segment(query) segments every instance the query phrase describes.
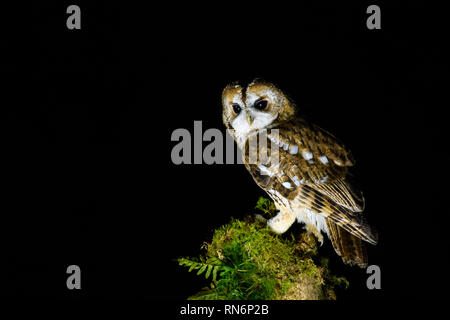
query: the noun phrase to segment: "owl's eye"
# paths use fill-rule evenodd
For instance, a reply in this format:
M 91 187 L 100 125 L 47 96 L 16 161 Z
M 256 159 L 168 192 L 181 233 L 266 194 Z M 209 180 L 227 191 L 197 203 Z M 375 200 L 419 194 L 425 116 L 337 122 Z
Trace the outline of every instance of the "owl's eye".
M 254 105 L 254 109 L 255 108 L 259 110 L 264 110 L 266 109 L 268 104 L 267 100 L 259 100 L 261 101 L 257 101 Z
M 237 104 L 233 104 L 232 106 L 235 113 L 238 114 L 241 112 L 241 107 Z

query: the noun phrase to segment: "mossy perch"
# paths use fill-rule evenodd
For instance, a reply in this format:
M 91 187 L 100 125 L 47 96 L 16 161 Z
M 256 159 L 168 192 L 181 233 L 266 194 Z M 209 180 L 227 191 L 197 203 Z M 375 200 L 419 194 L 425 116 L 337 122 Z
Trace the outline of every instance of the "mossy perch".
M 329 272 L 327 259 L 318 257 L 317 240 L 304 232 L 296 236 L 292 233 L 288 236 L 281 236 L 272 232 L 263 221 L 263 217 L 256 218 L 250 216 L 241 221 L 232 218 L 231 222 L 215 230 L 212 241 L 204 244 L 205 253 L 197 259 L 189 258 L 178 258 L 179 265 L 188 267 L 190 271 L 196 270 L 198 275 L 204 274 L 206 279 L 211 279 L 210 285 L 188 299 L 231 300 L 239 299 L 248 300 L 256 299 L 291 300 L 301 300 L 336 299 L 334 288 L 338 286 L 348 287 L 348 282 L 345 278 L 333 276 Z M 275 214 L 276 208 L 269 199 L 260 198 L 256 207 L 269 217 Z

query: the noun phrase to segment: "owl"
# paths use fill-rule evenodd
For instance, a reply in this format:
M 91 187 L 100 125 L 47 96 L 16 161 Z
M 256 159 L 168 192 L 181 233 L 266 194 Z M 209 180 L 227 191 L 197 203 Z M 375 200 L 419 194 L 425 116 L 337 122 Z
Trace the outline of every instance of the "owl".
M 363 268 L 367 267 L 368 260 L 364 241 L 376 246 L 378 236 L 369 226 L 363 216 L 364 200 L 362 193 L 349 181 L 348 169 L 355 164 L 351 154 L 340 141 L 331 134 L 317 126 L 299 117 L 294 103 L 276 86 L 262 80 L 255 80 L 248 84 L 233 83 L 225 87 L 222 94 L 223 122 L 241 150 L 245 166 L 252 176 L 258 186 L 265 190 L 274 202 L 278 211 L 277 215 L 266 222 L 275 233 L 282 234 L 296 221 L 304 224 L 308 233 L 316 236 L 321 244 L 325 235 L 330 239 L 336 252 L 346 264 Z M 256 161 L 249 161 L 253 155 L 249 144 L 255 136 L 259 136 L 257 151 L 261 153 L 261 147 L 269 155 L 277 153 L 277 161 L 262 161 L 256 156 Z M 266 141 L 261 141 L 261 135 Z

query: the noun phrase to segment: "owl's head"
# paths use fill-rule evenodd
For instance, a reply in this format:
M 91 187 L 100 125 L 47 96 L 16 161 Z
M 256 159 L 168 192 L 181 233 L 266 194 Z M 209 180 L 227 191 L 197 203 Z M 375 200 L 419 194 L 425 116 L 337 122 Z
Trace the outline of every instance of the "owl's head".
M 226 86 L 222 93 L 223 121 L 225 125 L 228 129 L 234 129 L 235 135 L 243 139 L 253 132 L 264 129 L 268 129 L 276 122 L 291 120 L 294 116 L 295 112 L 295 105 L 286 97 L 282 91 L 272 84 L 261 80 L 255 80 L 246 86 L 238 83 L 233 83 Z

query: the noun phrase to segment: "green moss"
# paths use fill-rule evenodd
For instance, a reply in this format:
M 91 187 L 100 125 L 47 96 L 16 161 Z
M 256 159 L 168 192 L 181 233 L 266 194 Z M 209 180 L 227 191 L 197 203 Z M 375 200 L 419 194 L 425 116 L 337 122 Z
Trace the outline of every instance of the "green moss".
M 256 205 L 255 208 L 260 210 L 266 214 L 270 215 L 268 216 L 273 216 L 277 210 L 276 209 L 274 202 L 269 199 L 262 197 L 261 196 L 258 200 Z
M 211 286 L 190 297 L 190 299 L 224 299 L 228 300 L 241 299 L 249 300 L 256 299 L 335 299 L 334 286 L 348 286 L 347 279 L 331 275 L 328 268 L 328 263 L 326 259 L 320 259 L 318 255 L 317 242 L 313 236 L 309 236 L 305 233 L 285 235 L 276 235 L 267 227 L 265 223 L 253 217 L 247 217 L 243 220 L 231 219 L 230 223 L 226 224 L 215 230 L 212 240 L 204 246 L 205 250 L 204 254 L 197 259 L 191 258 L 183 258 L 177 259 L 180 265 L 188 267 L 190 272 L 196 270 L 198 275 L 204 274 L 207 279 L 211 279 Z M 268 199 L 260 198 L 256 207 L 267 215 L 273 216 L 276 210 L 272 202 Z

